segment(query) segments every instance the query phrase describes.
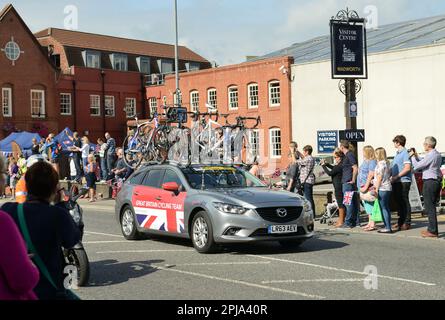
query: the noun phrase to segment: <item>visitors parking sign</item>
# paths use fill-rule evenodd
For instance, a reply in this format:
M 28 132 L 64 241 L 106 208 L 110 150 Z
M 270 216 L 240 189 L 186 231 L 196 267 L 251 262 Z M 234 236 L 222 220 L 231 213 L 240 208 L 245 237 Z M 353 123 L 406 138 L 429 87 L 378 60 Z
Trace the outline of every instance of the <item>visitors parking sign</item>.
M 333 153 L 335 149 L 338 145 L 339 140 L 338 139 L 338 131 L 334 130 L 329 130 L 331 131 L 317 131 L 318 151 L 319 154 L 326 154 Z

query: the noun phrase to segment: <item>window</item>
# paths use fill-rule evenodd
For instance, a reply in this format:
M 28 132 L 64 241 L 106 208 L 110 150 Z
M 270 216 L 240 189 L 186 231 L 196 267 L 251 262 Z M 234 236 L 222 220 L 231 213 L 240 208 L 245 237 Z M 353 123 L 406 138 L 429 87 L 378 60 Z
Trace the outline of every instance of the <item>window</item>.
M 188 72 L 200 70 L 200 63 L 194 62 L 187 62 L 186 64 L 185 62 L 186 69 Z
M 114 117 L 115 115 L 115 100 L 114 96 L 105 96 L 105 116 L 110 117 Z
M 125 106 L 126 116 L 128 118 L 134 118 L 136 115 L 136 99 L 134 98 L 126 98 Z
M 259 100 L 258 95 L 259 93 L 258 84 L 255 83 L 253 84 L 248 85 L 248 107 L 251 108 L 258 108 L 259 104 Z
M 61 93 L 60 96 L 60 114 L 63 115 L 71 115 L 72 111 L 71 100 L 71 94 L 67 93 Z
M 191 111 L 194 112 L 198 112 L 199 110 L 199 92 L 197 91 L 192 91 L 190 94 L 190 99 Z
M 279 106 L 280 104 L 280 82 L 278 81 L 274 81 L 269 83 L 269 105 L 272 106 Z
M 172 60 L 163 59 L 159 59 L 158 62 L 158 67 L 160 71 L 160 73 L 166 74 L 171 73 L 173 73 L 174 69 L 174 64 Z
M 150 115 L 155 115 L 153 114 L 157 113 L 158 106 L 157 103 L 157 98 L 153 97 L 149 99 L 149 105 L 150 111 Z
M 98 95 L 90 95 L 90 115 L 93 116 L 100 116 L 100 96 Z
M 174 93 L 174 105 L 179 106 L 183 105 L 182 104 L 182 95 L 183 94 L 179 93 L 179 99 L 178 101 L 177 95 L 178 94 Z
M 10 88 L 2 88 L 2 108 L 3 116 L 6 117 L 12 117 L 12 89 Z
M 177 186 L 182 186 L 182 182 L 178 175 L 173 171 L 171 170 L 166 170 L 163 181 L 163 184 L 171 182 L 175 182 L 179 185 Z
M 271 158 L 280 158 L 282 153 L 281 152 L 281 130 L 277 128 L 273 128 L 275 129 L 270 129 L 270 154 Z
M 83 55 L 85 66 L 89 68 L 101 68 L 100 53 L 101 52 L 91 51 L 84 51 L 82 55 Z
M 45 92 L 42 90 L 31 90 L 31 114 L 33 118 L 44 118 L 45 116 Z
M 161 180 L 163 176 L 164 171 L 162 170 L 151 170 L 145 177 L 143 183 L 143 185 L 147 187 L 160 188 Z
M 113 67 L 114 70 L 123 71 L 127 71 L 128 69 L 128 59 L 127 55 L 123 54 L 120 54 L 115 53 L 111 54 L 111 60 Z
M 208 104 L 214 108 L 215 109 L 217 109 L 217 93 L 216 89 L 209 89 L 208 92 Z
M 254 129 L 256 130 L 250 130 L 249 133 L 249 141 L 251 148 L 252 155 L 257 156 L 259 155 L 260 138 L 258 129 Z
M 238 88 L 235 86 L 231 87 L 229 87 L 228 91 L 229 109 L 230 110 L 237 110 L 238 108 Z
M 135 174 L 131 177 L 129 183 L 133 185 L 141 185 L 144 177 L 145 177 L 145 172 L 143 171 Z
M 138 69 L 139 67 L 139 72 L 146 74 L 150 74 L 151 73 L 150 62 L 150 58 L 146 57 L 138 57 L 137 59 Z

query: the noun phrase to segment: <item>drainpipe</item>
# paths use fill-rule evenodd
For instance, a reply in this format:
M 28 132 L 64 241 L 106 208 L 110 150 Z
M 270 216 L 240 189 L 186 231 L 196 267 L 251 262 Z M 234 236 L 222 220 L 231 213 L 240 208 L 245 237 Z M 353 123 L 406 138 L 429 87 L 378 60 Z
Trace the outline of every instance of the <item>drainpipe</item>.
M 103 131 L 102 135 L 104 135 L 106 132 L 106 126 L 105 107 L 105 75 L 106 75 L 104 70 L 101 70 L 102 86 L 102 108 L 101 106 L 102 112 L 102 131 Z
M 72 105 L 73 111 L 72 109 L 73 115 L 73 131 L 77 131 L 77 100 L 76 96 L 77 96 L 76 80 L 74 80 L 72 81 L 73 91 L 73 107 Z
M 146 91 L 145 82 L 145 78 L 144 74 L 141 74 L 141 105 L 142 109 L 141 114 L 142 119 L 146 119 Z

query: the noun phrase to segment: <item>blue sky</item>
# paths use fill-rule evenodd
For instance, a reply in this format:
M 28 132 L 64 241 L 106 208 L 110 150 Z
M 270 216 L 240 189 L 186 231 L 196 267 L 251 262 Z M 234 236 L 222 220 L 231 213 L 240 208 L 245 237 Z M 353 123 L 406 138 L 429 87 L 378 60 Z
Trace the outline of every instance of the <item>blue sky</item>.
M 329 18 L 347 6 L 357 11 L 360 15 L 365 16 L 364 10 L 370 4 L 377 8 L 379 25 L 407 20 L 445 14 L 445 0 L 294 0 L 178 0 L 180 29 L 179 34 L 180 42 L 210 60 L 215 61 L 220 65 L 243 62 L 246 55 L 262 55 L 285 47 L 293 43 L 303 41 L 329 32 L 328 24 Z M 174 43 L 173 0 L 22 0 L 0 1 L 0 8 L 9 2 L 13 4 L 33 32 L 49 27 L 64 27 L 64 8 L 68 5 L 75 5 L 78 9 L 78 30 L 88 32 L 105 34 L 168 43 Z

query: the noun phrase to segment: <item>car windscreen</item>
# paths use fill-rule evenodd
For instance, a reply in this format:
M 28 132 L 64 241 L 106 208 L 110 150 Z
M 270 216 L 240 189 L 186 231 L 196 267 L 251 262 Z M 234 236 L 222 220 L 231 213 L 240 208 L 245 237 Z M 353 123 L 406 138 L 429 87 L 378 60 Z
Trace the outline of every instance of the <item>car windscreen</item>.
M 248 172 L 234 167 L 191 167 L 182 170 L 191 187 L 195 189 L 206 189 L 229 188 L 267 187 L 261 180 L 260 180 Z

